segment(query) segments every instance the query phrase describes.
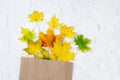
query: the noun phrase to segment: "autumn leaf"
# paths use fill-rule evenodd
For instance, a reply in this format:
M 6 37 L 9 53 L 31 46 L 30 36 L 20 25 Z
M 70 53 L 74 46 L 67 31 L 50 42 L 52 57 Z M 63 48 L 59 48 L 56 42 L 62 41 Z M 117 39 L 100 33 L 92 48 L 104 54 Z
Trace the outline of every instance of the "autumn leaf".
M 49 56 L 49 53 L 45 50 L 43 50 L 42 55 L 42 59 L 49 60 L 51 60 Z
M 42 42 L 42 46 L 47 47 L 53 47 L 53 43 L 57 40 L 62 41 L 63 37 L 62 34 L 54 35 L 53 31 L 50 29 L 48 29 L 46 34 L 45 34 L 42 32 L 39 33 L 39 37 Z
M 49 58 L 52 60 L 56 60 L 56 56 L 52 53 L 50 55 L 49 53 Z
M 85 52 L 90 50 L 90 47 L 88 45 L 90 44 L 91 40 L 87 38 L 85 38 L 82 34 L 80 35 L 79 35 L 75 38 L 74 39 L 75 44 L 77 45 L 80 51 L 84 53 Z
M 61 34 L 65 35 L 65 37 L 70 38 L 74 36 L 75 34 L 75 32 L 73 32 L 73 27 L 71 26 L 68 27 L 67 25 L 63 25 L 61 31 L 60 29 Z
M 44 15 L 43 12 L 39 12 L 35 10 L 35 12 L 34 10 L 32 14 L 29 14 L 29 21 L 33 23 L 34 22 L 39 22 L 43 21 L 44 17 L 43 19 Z
M 33 55 L 31 54 L 35 55 L 33 54 L 38 54 L 42 52 L 43 50 L 42 46 L 41 48 L 41 44 L 40 40 L 39 40 L 35 42 L 29 40 L 27 43 L 28 45 L 28 47 L 23 50 L 26 51 L 28 54 Z
M 37 59 L 41 59 L 50 60 L 49 54 L 48 51 L 47 52 L 44 48 L 41 52 L 42 53 L 36 54 L 35 53 L 34 58 Z
M 49 27 L 57 29 L 60 29 L 62 24 L 60 23 L 58 18 L 54 15 L 53 15 L 50 20 L 49 22 L 48 20 L 47 24 L 49 25 Z
M 35 38 L 35 35 L 34 30 L 30 30 L 27 28 L 22 28 L 21 33 L 22 33 L 22 37 L 18 39 L 21 40 L 23 42 L 28 42 L 26 41 L 31 40 Z
M 74 53 L 69 51 L 71 47 L 70 48 L 70 43 L 64 42 L 63 44 L 59 41 L 58 40 L 54 43 L 54 47 L 52 49 L 51 47 L 51 52 L 55 55 L 58 60 L 66 62 L 66 61 L 73 60 L 75 55 Z
M 33 56 L 35 57 L 33 58 L 37 59 L 41 59 L 42 58 L 42 54 L 40 53 Z

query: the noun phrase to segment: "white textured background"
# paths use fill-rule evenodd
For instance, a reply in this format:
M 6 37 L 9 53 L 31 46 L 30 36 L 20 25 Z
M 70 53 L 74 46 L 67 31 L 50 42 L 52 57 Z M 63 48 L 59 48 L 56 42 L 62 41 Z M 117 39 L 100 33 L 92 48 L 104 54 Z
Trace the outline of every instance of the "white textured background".
M 75 26 L 75 31 L 79 33 L 82 33 L 87 37 L 91 38 L 92 40 L 91 46 L 92 50 L 86 54 L 81 54 L 78 50 L 76 59 L 74 63 L 73 80 L 120 80 L 120 0 L 0 0 L 0 80 L 17 80 L 19 79 L 20 57 L 22 56 L 26 56 L 24 52 L 21 50 L 26 46 L 17 39 L 20 37 L 20 30 L 22 26 L 29 27 L 32 29 L 35 25 L 28 22 L 28 16 L 26 16 L 34 10 L 42 11 L 46 14 L 45 15 L 47 21 L 53 14 L 57 14 L 55 15 L 60 18 L 60 21 L 66 23 L 66 24 Z

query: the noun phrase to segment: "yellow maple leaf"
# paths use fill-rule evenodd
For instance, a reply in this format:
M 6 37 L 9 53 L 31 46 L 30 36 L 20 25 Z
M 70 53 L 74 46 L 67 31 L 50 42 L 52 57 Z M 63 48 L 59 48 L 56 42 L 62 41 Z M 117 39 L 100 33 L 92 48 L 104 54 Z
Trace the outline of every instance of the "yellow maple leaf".
M 58 18 L 54 15 L 53 15 L 50 20 L 50 21 L 46 23 L 50 26 L 49 27 L 57 29 L 60 29 L 62 24 L 60 23 Z
M 48 59 L 49 60 L 50 59 L 49 56 L 48 52 L 44 49 L 40 52 L 42 53 L 36 54 L 35 53 L 34 58 L 37 59 Z
M 56 57 L 52 52 L 49 56 L 51 60 L 56 60 Z
M 21 28 L 22 37 L 19 38 L 19 40 L 21 40 L 23 42 L 28 42 L 26 41 L 31 40 L 35 38 L 35 35 L 34 30 L 30 30 L 27 28 Z
M 32 14 L 29 14 L 29 18 L 30 20 L 28 21 L 33 22 L 39 22 L 43 21 L 44 17 L 43 19 L 44 15 L 43 12 L 39 12 L 35 10 L 35 12 L 34 10 Z
M 54 46 L 55 47 L 51 48 L 51 52 L 55 55 L 57 59 L 61 61 L 66 61 L 64 62 L 71 60 L 73 60 L 75 55 L 74 53 L 69 51 L 71 47 L 70 48 L 70 43 L 64 42 L 63 44 L 59 41 L 57 40 L 54 44 Z
M 42 32 L 39 33 L 39 37 L 42 42 L 42 46 L 47 47 L 53 47 L 53 43 L 57 40 L 62 41 L 63 37 L 62 34 L 54 35 L 53 30 L 49 29 L 48 29 L 46 34 L 45 34 Z
M 33 41 L 29 41 L 27 42 L 28 46 L 28 47 L 23 50 L 25 51 L 29 54 L 31 55 L 34 54 L 40 54 L 38 53 L 42 52 L 43 48 L 41 47 L 41 43 L 39 39 L 38 41 L 34 42 Z
M 34 57 L 36 59 L 42 59 L 42 54 L 40 52 L 39 54 L 35 54 Z
M 67 25 L 63 25 L 61 31 L 60 29 L 61 34 L 65 35 L 67 38 L 70 38 L 74 36 L 75 34 L 75 32 L 73 32 L 73 27 L 71 26 L 68 27 Z

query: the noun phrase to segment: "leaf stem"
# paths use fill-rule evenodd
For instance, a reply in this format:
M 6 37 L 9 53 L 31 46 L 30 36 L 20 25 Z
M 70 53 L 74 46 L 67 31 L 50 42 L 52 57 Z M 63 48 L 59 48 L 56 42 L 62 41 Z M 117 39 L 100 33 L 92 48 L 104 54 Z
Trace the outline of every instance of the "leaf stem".
M 39 32 L 40 31 L 40 27 L 38 22 L 36 22 L 36 24 L 38 28 Z

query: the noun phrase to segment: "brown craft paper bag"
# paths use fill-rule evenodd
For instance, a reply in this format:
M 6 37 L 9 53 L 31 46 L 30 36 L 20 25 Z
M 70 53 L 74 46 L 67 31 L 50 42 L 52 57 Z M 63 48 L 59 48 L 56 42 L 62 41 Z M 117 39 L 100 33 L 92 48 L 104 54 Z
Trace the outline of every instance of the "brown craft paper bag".
M 72 80 L 72 71 L 73 63 L 69 62 L 51 61 L 53 60 L 39 60 L 31 58 L 28 58 L 22 57 L 21 60 L 20 76 L 20 79 L 18 80 Z

